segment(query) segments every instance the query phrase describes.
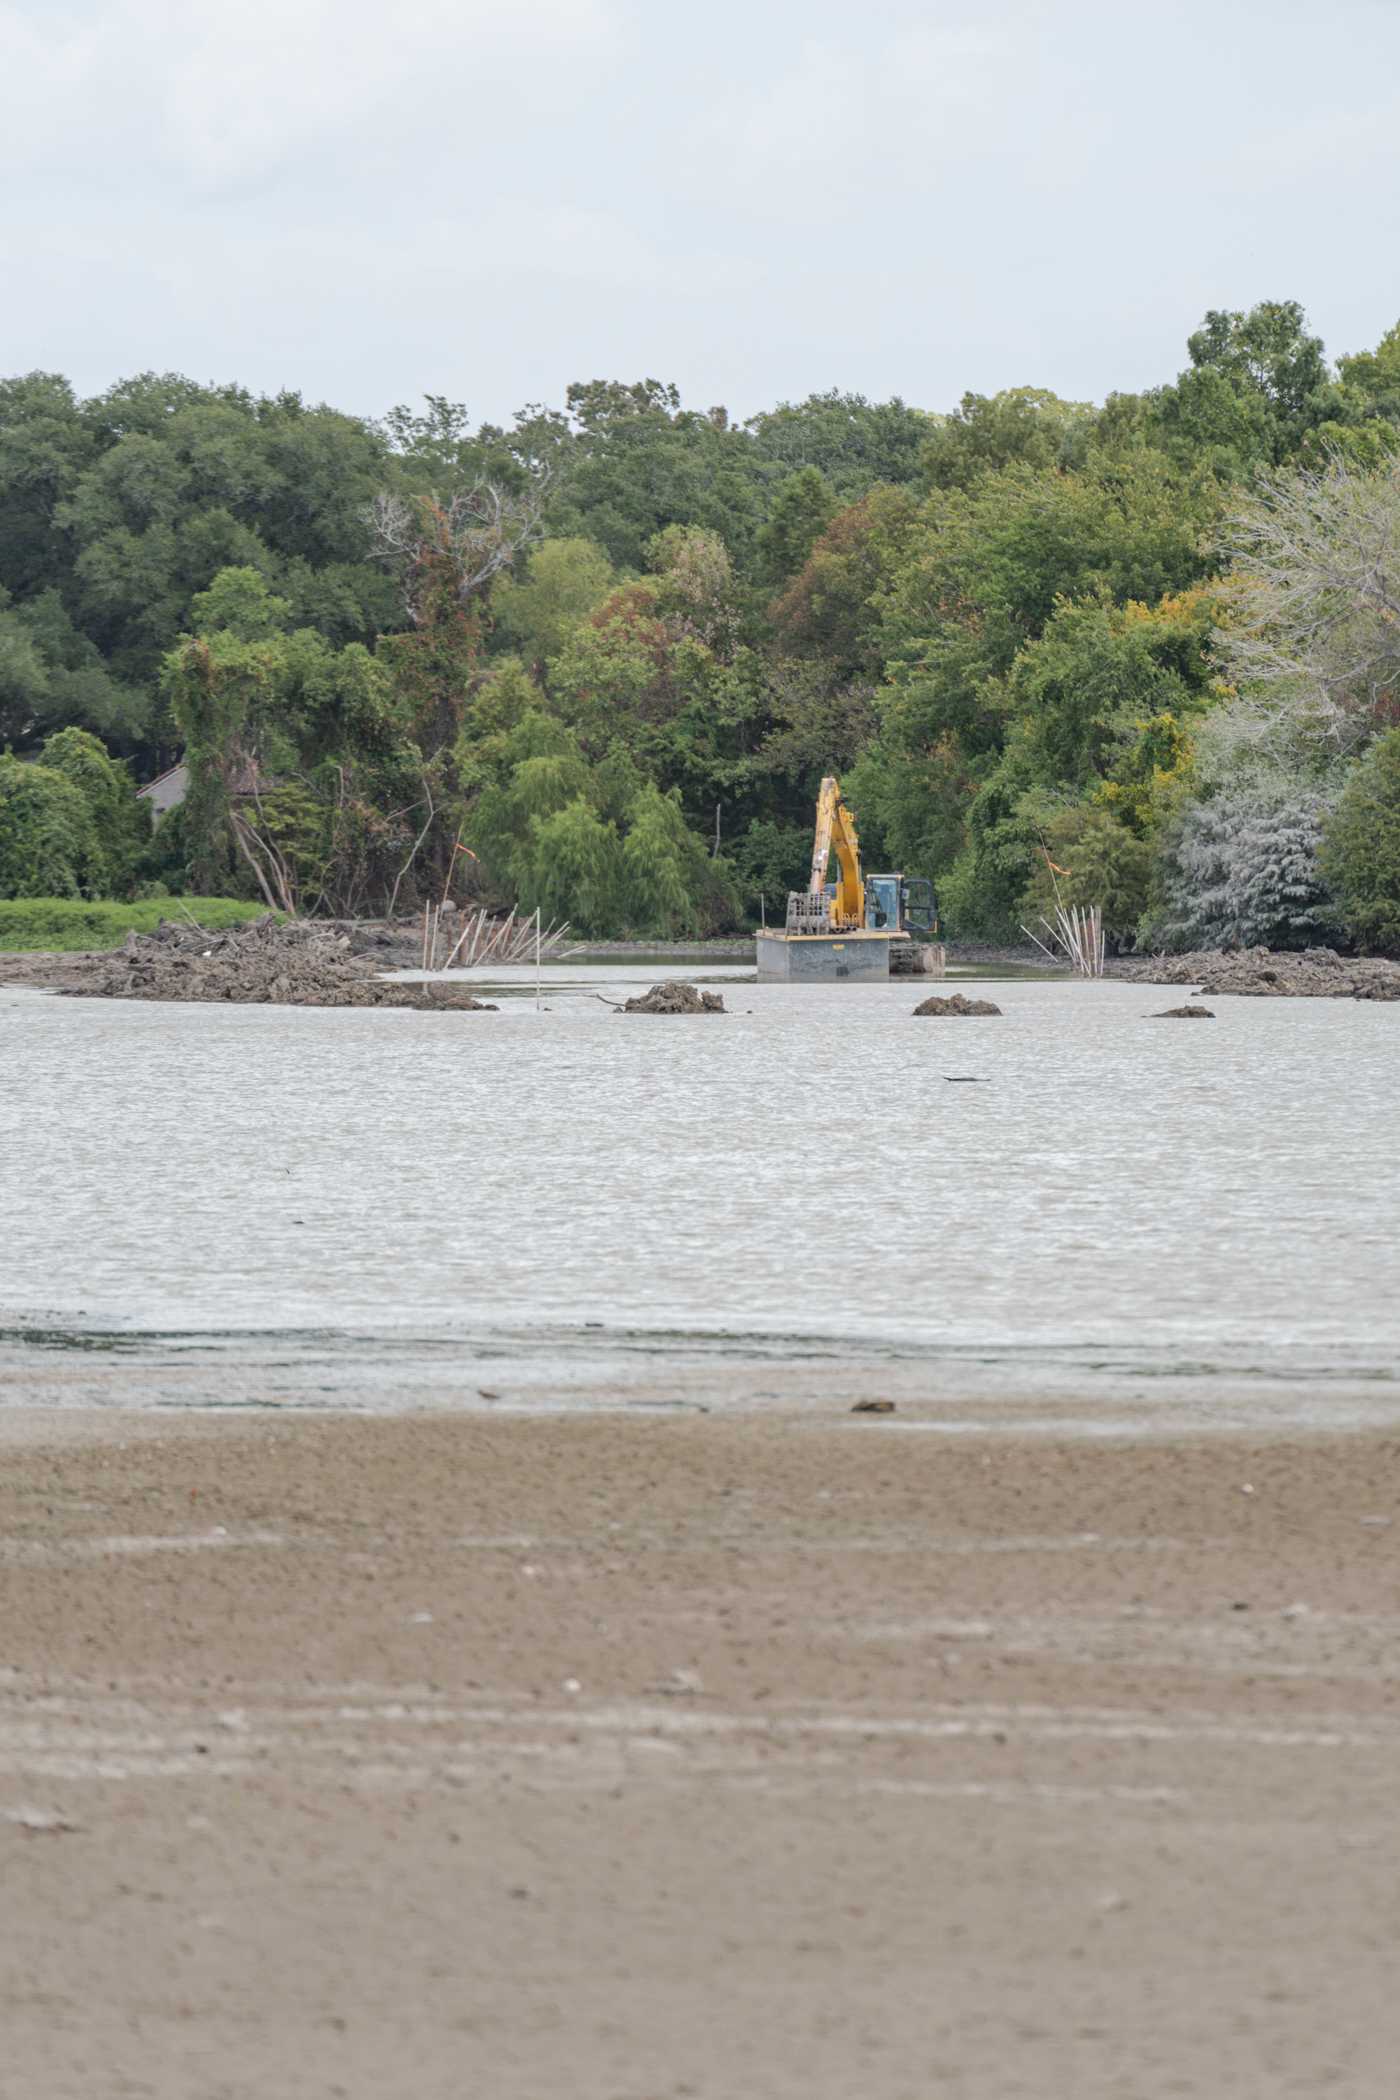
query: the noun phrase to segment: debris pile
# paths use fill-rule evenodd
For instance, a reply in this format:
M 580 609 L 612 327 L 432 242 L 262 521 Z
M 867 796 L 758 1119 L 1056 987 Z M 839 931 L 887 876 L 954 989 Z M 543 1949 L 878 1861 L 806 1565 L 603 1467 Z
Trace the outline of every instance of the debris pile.
M 327 1007 L 410 1007 L 424 1009 L 493 1010 L 457 984 L 388 982 L 377 974 L 382 964 L 369 956 L 354 954 L 347 934 L 312 922 L 280 924 L 271 915 L 221 934 L 164 919 L 152 934 L 129 933 L 121 949 L 95 959 L 96 967 L 84 981 L 69 988 L 72 996 L 132 998 L 185 1002 L 262 1003 Z
M 966 998 L 963 994 L 956 993 L 948 997 L 929 997 L 913 1010 L 915 1016 L 999 1016 L 1002 1010 L 992 1001 Z
M 1142 982 L 1193 986 L 1206 996 L 1237 994 L 1250 996 L 1352 998 L 1371 1000 L 1400 1000 L 1400 964 L 1376 958 L 1348 958 L 1328 948 L 1311 948 L 1294 954 L 1258 947 L 1231 951 L 1213 950 L 1180 955 L 1120 959 L 1111 966 L 1112 975 Z
M 721 994 L 700 991 L 695 985 L 679 981 L 666 981 L 653 987 L 645 994 L 626 1000 L 618 1010 L 625 1013 L 691 1015 L 726 1012 Z
M 1156 1018 L 1215 1018 L 1211 1009 L 1201 1005 L 1188 1003 L 1179 1007 L 1164 1010 L 1151 1017 Z

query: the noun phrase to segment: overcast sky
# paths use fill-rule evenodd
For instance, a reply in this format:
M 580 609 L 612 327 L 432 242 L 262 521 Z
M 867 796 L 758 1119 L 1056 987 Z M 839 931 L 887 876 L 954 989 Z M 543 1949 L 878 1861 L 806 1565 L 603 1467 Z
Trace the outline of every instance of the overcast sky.
M 673 378 L 692 407 L 724 402 L 735 415 L 831 386 L 948 409 L 963 392 L 1035 382 L 1077 399 L 1161 381 L 1184 363 L 1184 338 L 1207 308 L 1297 297 L 1334 354 L 1371 346 L 1400 315 L 1400 0 L 1060 0 L 719 0 L 684 8 L 643 0 L 0 0 L 0 171 L 3 175 L 0 370 L 62 369 L 85 394 L 147 367 L 304 393 L 368 415 L 433 390 L 499 420 L 530 399 L 557 402 L 572 378 Z

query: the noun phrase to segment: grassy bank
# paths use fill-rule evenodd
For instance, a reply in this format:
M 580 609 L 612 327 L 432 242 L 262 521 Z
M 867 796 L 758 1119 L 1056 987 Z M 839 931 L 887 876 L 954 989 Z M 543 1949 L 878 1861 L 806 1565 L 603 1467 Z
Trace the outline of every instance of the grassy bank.
M 61 899 L 20 899 L 0 901 L 0 950 L 61 952 L 106 949 L 118 946 L 129 931 L 152 932 L 162 918 L 182 919 L 188 916 L 212 931 L 227 928 L 261 916 L 264 906 L 232 899 L 188 896 L 159 898 L 126 903 Z

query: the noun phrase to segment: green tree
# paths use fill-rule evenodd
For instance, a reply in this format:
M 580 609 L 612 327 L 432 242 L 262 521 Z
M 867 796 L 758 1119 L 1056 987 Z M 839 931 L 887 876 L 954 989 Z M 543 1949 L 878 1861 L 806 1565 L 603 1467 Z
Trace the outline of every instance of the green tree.
M 930 488 L 969 488 L 984 475 L 1017 464 L 1040 470 L 1080 463 L 1095 423 L 1095 413 L 1089 404 L 1066 402 L 1045 389 L 1019 386 L 990 397 L 965 393 L 958 409 L 933 427 L 923 447 L 924 476 Z
M 705 857 L 698 841 L 687 829 L 677 796 L 664 796 L 652 785 L 642 787 L 631 805 L 630 820 L 622 851 L 622 878 L 625 916 L 630 926 L 641 934 L 673 934 L 691 933 L 697 925 L 697 864 L 703 872 Z
M 503 576 L 492 594 L 491 610 L 496 634 L 507 648 L 521 655 L 540 672 L 562 649 L 575 629 L 608 595 L 615 578 L 612 566 L 604 552 L 588 539 L 546 539 L 529 553 L 522 578 Z
M 710 934 L 733 922 L 739 904 L 726 864 L 708 854 L 702 842 L 686 825 L 679 793 L 664 794 L 650 784 L 641 787 L 630 805 L 622 857 L 623 908 L 627 925 L 636 933 L 673 937 Z
M 878 697 L 879 733 L 856 769 L 862 802 L 876 812 L 887 851 L 899 866 L 939 878 L 950 922 L 958 933 L 1004 938 L 1013 931 L 1046 820 L 1064 801 L 1121 772 L 1122 813 L 1132 830 L 1148 803 L 1158 760 L 1181 763 L 1172 724 L 1206 702 L 1205 642 L 1210 613 L 1170 598 L 1207 568 L 1207 527 L 1219 498 L 1213 484 L 1178 475 L 1161 455 L 1145 450 L 1108 458 L 1093 453 L 1080 473 L 1013 467 L 987 474 L 970 489 L 938 492 L 924 505 L 891 579 L 878 596 L 889 682 Z M 1144 602 L 1167 593 L 1169 609 L 1148 614 Z
M 101 896 L 105 872 L 91 810 L 80 788 L 58 770 L 0 754 L 0 898 Z
M 757 414 L 748 425 L 759 460 L 792 474 L 810 468 L 819 471 L 845 505 L 857 501 L 875 486 L 915 484 L 920 480 L 923 445 L 938 419 L 895 398 L 883 403 L 872 403 L 865 396 L 833 390 Z
M 435 815 L 434 783 L 383 665 L 358 643 L 338 651 L 316 630 L 282 631 L 289 608 L 252 569 L 222 571 L 198 599 L 198 609 L 214 626 L 183 638 L 165 659 L 161 679 L 190 772 L 190 791 L 183 818 L 193 876 L 204 887 L 227 883 L 236 865 L 268 904 L 290 911 L 332 896 L 346 911 L 383 883 L 402 848 L 414 859 Z M 445 757 L 436 784 L 446 802 Z M 429 822 L 420 836 L 418 819 L 426 802 Z
M 256 567 L 228 567 L 218 572 L 207 589 L 193 596 L 190 611 L 192 631 L 199 633 L 226 631 L 245 641 L 261 640 L 286 631 L 291 622 L 292 603 L 271 590 L 267 580 Z
M 880 637 L 884 591 L 919 530 L 918 500 L 907 489 L 880 486 L 834 518 L 814 544 L 808 559 L 771 610 L 779 646 L 793 653 L 825 660 L 837 678 L 874 674 L 883 664 Z
M 1339 372 L 1343 385 L 1361 399 L 1364 415 L 1383 420 L 1394 428 L 1400 428 L 1400 321 L 1383 336 L 1376 350 L 1342 357 L 1339 361 Z
M 731 424 L 723 408 L 701 413 L 682 409 L 675 389 L 650 380 L 627 386 L 605 381 L 570 386 L 566 403 L 579 435 L 552 502 L 553 529 L 560 534 L 583 535 L 599 543 L 617 567 L 636 571 L 645 567 L 648 545 L 669 525 L 701 526 L 721 536 L 743 574 L 755 565 L 757 535 L 767 511 L 767 490 L 782 475 L 759 455 L 747 434 Z
M 5 607 L 4 597 L 0 597 L 0 747 L 27 744 L 47 713 L 52 691 L 49 669 L 24 618 Z
M 764 580 L 769 589 L 780 590 L 802 569 L 840 505 L 829 483 L 818 468 L 809 465 L 791 476 L 778 487 L 767 521 L 758 534 L 758 554 Z
M 933 739 L 916 749 L 877 735 L 842 777 L 848 801 L 857 819 L 864 855 L 910 874 L 939 878 L 939 883 L 967 847 L 967 817 L 980 783 L 952 736 Z M 987 929 L 967 915 L 953 930 L 961 934 L 981 933 Z
M 1400 729 L 1392 729 L 1377 738 L 1366 754 L 1350 769 L 1336 806 L 1326 821 L 1320 857 L 1322 871 L 1339 902 L 1343 923 L 1354 941 L 1366 951 L 1400 956 Z
M 1320 339 L 1309 333 L 1303 309 L 1295 301 L 1260 303 L 1246 313 L 1212 310 L 1188 340 L 1190 367 L 1152 397 L 1161 442 L 1179 457 L 1211 461 L 1232 478 L 1259 464 L 1277 465 L 1296 455 L 1311 432 L 1341 406 Z
M 883 710 L 882 739 L 891 751 L 917 753 L 952 737 L 970 769 L 977 770 L 1002 747 L 1010 705 L 1004 682 L 1020 650 L 1039 636 L 1063 599 L 1100 598 L 1106 603 L 1151 602 L 1193 583 L 1208 568 L 1207 531 L 1219 499 L 1213 485 L 1180 477 L 1159 454 L 1144 452 L 1116 460 L 1093 460 L 1081 474 L 1041 473 L 1019 466 L 988 475 L 969 491 L 939 492 L 927 502 L 881 603 L 883 652 L 893 684 Z
M 466 839 L 481 861 L 489 879 L 508 897 L 530 878 L 533 826 L 576 800 L 595 803 L 593 774 L 572 731 L 539 704 L 525 708 L 518 718 L 474 743 L 467 743 L 459 762 L 459 774 L 467 783 L 471 804 L 466 826 Z
M 1013 723 L 1008 735 L 1027 756 L 1034 778 L 1046 787 L 1081 792 L 1110 781 L 1132 828 L 1141 829 L 1147 817 L 1153 774 L 1179 769 L 1190 724 L 1220 697 L 1208 652 L 1216 601 L 1200 590 L 1166 598 L 1155 609 L 1133 602 L 1119 607 L 1102 598 L 1060 601 L 1040 636 L 1019 650 L 1005 681 L 1005 702 Z
M 314 576 L 324 568 L 334 571 L 333 638 L 371 639 L 383 623 L 402 621 L 388 581 L 372 563 L 363 514 L 384 473 L 385 442 L 363 423 L 287 394 L 260 400 L 235 387 L 203 388 L 175 375 L 144 374 L 80 407 L 87 454 L 53 484 L 52 528 L 67 557 L 61 588 L 81 632 L 98 647 L 114 676 L 136 683 L 152 679 L 162 655 L 190 623 L 191 600 L 228 566 L 253 568 L 277 584 L 285 574 L 293 596 L 315 602 Z
M 550 704 L 575 732 L 584 751 L 594 763 L 621 737 L 641 774 L 666 793 L 678 787 L 689 823 L 708 832 L 718 822 L 726 836 L 743 829 L 766 792 L 767 774 L 758 754 L 770 720 L 765 666 L 756 649 L 740 638 L 744 623 L 742 600 L 724 542 L 705 529 L 673 527 L 656 536 L 648 551 L 657 573 L 618 588 L 576 631 L 549 669 Z
M 1100 907 L 1106 939 L 1117 948 L 1131 945 L 1149 900 L 1153 863 L 1151 843 L 1128 829 L 1108 807 L 1092 804 L 1063 810 L 1049 820 L 1044 830 L 1042 850 L 1035 856 L 1031 881 L 1021 904 L 1020 916 L 1033 926 L 1038 917 L 1053 919 L 1053 905 Z
M 675 709 L 670 655 L 673 641 L 659 613 L 659 586 L 649 580 L 623 586 L 609 597 L 586 622 L 576 628 L 551 667 L 550 694 L 559 711 L 591 751 L 599 757 L 619 732 L 635 744 L 645 725 L 658 725 Z
M 519 901 L 527 912 L 538 908 L 546 921 L 565 921 L 582 933 L 603 934 L 616 929 L 622 884 L 621 851 L 616 827 L 602 819 L 581 795 L 550 815 L 534 818 L 526 848 L 516 859 Z
M 805 888 L 809 875 L 813 841 L 812 822 L 786 824 L 766 817 L 751 823 L 734 846 L 731 857 L 743 910 L 750 920 L 782 925 L 788 892 Z
M 57 374 L 37 372 L 0 382 L 0 587 L 20 598 L 67 583 L 70 570 L 71 552 L 58 522 L 59 507 L 68 500 L 96 453 L 96 440 L 68 381 Z
M 13 608 L 13 623 L 28 639 L 42 667 L 42 681 L 30 691 L 29 705 L 21 705 L 0 734 L 11 734 L 16 744 L 26 745 L 56 726 L 73 725 L 89 729 L 129 754 L 144 744 L 150 731 L 153 713 L 149 691 L 114 678 L 96 645 L 74 625 L 59 590 L 48 587 Z M 0 611 L 0 629 L 7 623 Z
M 72 725 L 48 737 L 41 751 L 41 765 L 68 780 L 84 798 L 90 818 L 87 876 L 88 894 L 121 897 L 128 895 L 150 830 L 148 811 L 138 799 L 127 768 L 114 760 L 98 738 Z

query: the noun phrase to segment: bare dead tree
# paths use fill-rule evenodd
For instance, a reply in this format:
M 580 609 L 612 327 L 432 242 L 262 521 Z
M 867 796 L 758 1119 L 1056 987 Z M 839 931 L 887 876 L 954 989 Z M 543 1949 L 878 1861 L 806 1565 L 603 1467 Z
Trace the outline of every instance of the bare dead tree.
M 256 825 L 248 818 L 246 804 L 231 796 L 229 804 L 230 823 L 237 845 L 252 868 L 265 896 L 274 907 L 295 918 L 298 908 L 298 887 L 294 870 L 276 842 L 262 799 L 262 780 L 255 761 L 251 766 L 246 792 L 256 813 Z
M 231 807 L 229 815 L 230 829 L 237 849 L 249 866 L 265 901 L 271 910 L 282 910 L 295 917 L 295 896 L 288 881 L 284 862 L 237 809 Z
M 268 907 L 295 917 L 298 911 L 298 887 L 295 871 L 278 844 L 262 798 L 267 781 L 257 752 L 239 734 L 232 734 L 224 748 L 214 756 L 209 770 L 222 789 L 230 835 L 237 851 L 250 870 Z
M 543 508 L 551 477 L 548 466 L 535 466 L 521 486 L 514 488 L 479 479 L 448 494 L 405 495 L 382 490 L 363 514 L 376 556 L 398 569 L 402 579 L 407 610 L 417 625 L 430 616 L 422 584 L 433 569 L 449 571 L 461 603 L 484 590 L 495 576 L 510 565 L 524 546 L 541 535 Z
M 1337 753 L 1347 753 L 1400 711 L 1400 457 L 1363 470 L 1334 450 L 1320 466 L 1270 473 L 1227 522 L 1234 565 L 1227 591 L 1231 617 L 1216 635 L 1216 651 L 1241 693 L 1233 707 L 1241 732 L 1266 740 L 1273 729 L 1295 730 Z
M 436 813 L 430 778 L 426 770 L 422 776 L 427 817 L 395 879 L 386 910 L 385 916 L 392 921 L 394 915 L 400 887 L 422 848 L 432 827 Z

